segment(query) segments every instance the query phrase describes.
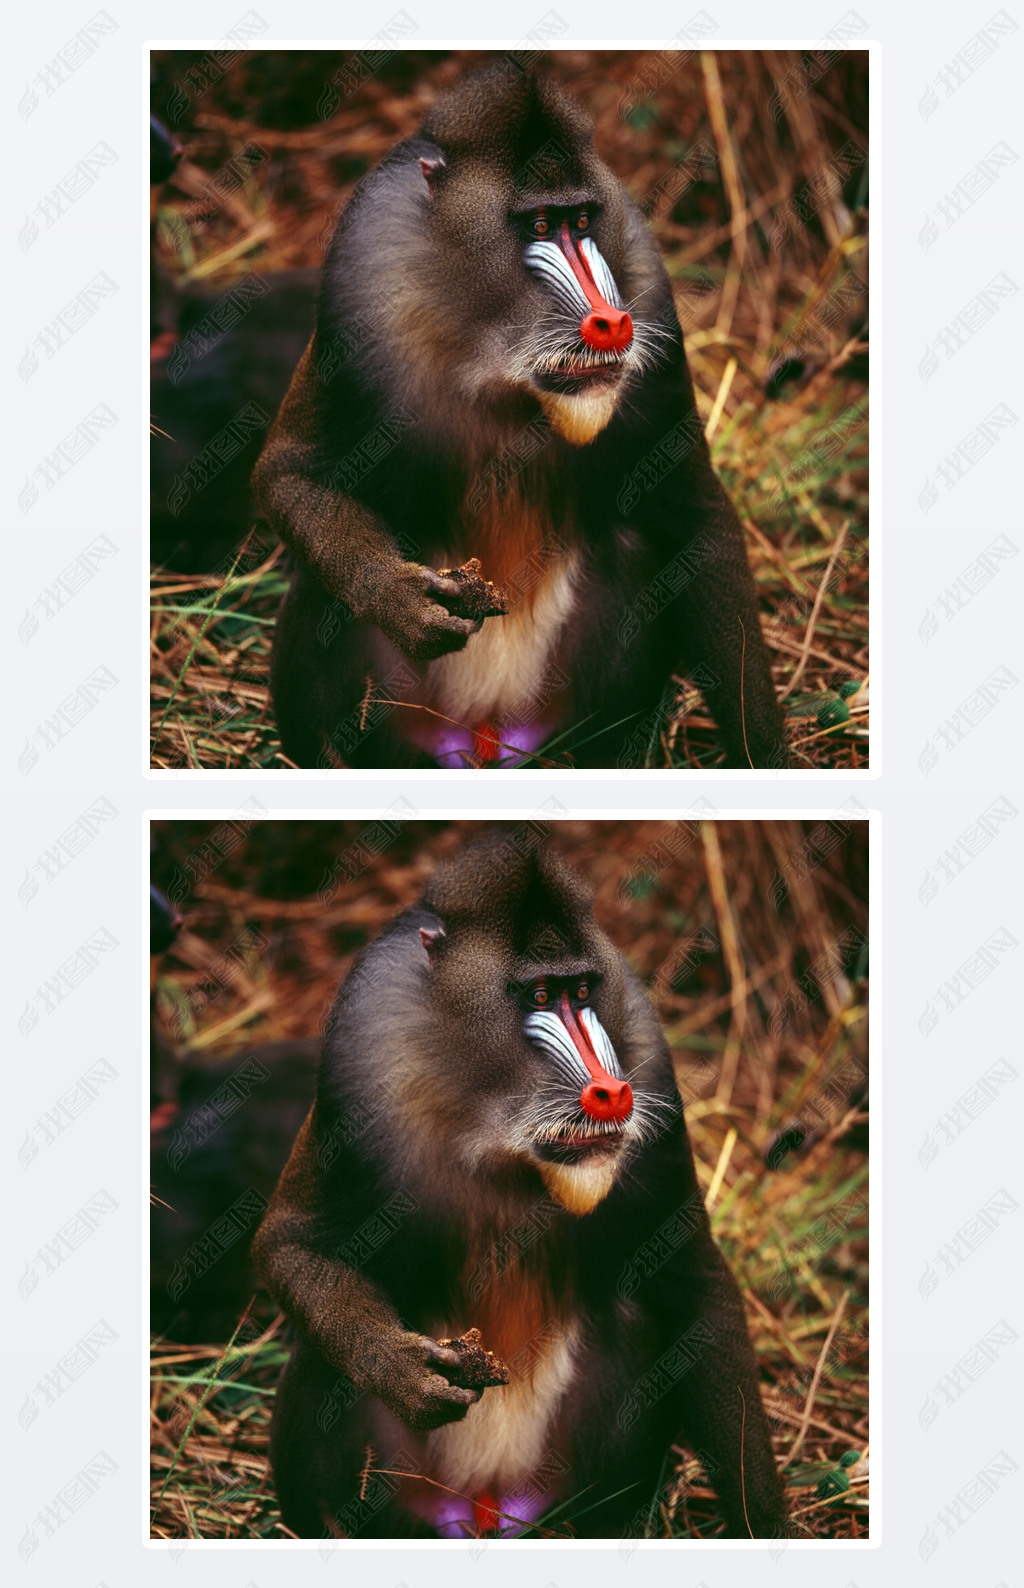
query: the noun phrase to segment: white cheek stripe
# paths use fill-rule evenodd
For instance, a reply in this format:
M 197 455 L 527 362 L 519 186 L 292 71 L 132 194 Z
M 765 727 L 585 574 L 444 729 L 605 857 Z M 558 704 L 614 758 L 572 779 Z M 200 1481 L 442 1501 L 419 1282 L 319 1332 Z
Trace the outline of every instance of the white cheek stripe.
M 545 240 L 532 242 L 525 250 L 524 259 L 528 270 L 546 286 L 561 305 L 571 313 L 582 317 L 590 312 L 590 305 L 582 291 L 559 243 L 554 241 Z
M 584 237 L 580 243 L 580 249 L 584 256 L 599 289 L 610 306 L 622 309 L 623 303 L 611 271 L 592 238 Z
M 560 243 L 550 239 L 532 241 L 525 250 L 524 257 L 528 270 L 546 286 L 565 309 L 584 316 L 591 312 L 591 306 L 581 288 Z M 580 246 L 598 288 L 609 305 L 616 308 L 622 308 L 622 301 L 613 276 L 592 238 L 583 238 Z
M 584 1007 L 580 1012 L 579 1017 L 590 1037 L 597 1055 L 608 1074 L 616 1078 L 623 1078 L 623 1073 L 613 1046 L 609 1037 L 592 1008 Z
M 569 1033 L 561 1018 L 552 1010 L 539 1010 L 530 1013 L 524 1023 L 524 1031 L 528 1040 L 548 1057 L 559 1074 L 573 1084 L 583 1086 L 589 1084 L 592 1078 L 582 1061 Z M 616 1078 L 622 1078 L 623 1073 L 610 1039 L 591 1007 L 580 1010 L 580 1018 L 590 1038 L 598 1057 L 608 1074 Z

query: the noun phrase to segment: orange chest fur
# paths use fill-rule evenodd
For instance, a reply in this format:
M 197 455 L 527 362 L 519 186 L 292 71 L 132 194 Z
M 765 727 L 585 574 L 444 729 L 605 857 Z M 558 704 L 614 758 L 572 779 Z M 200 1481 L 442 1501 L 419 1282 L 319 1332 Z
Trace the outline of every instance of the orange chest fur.
M 552 499 L 544 477 L 535 469 L 510 472 L 493 461 L 470 480 L 450 528 L 452 556 L 460 562 L 471 556 L 480 558 L 484 577 L 504 586 L 513 607 L 524 601 L 530 605 L 547 571 L 573 551 L 575 539 L 570 513 Z
M 543 1354 L 550 1335 L 559 1333 L 573 1317 L 575 1310 L 569 1286 L 552 1282 L 559 1265 L 549 1257 L 541 1261 L 537 1249 L 518 1249 L 513 1235 L 489 1245 L 476 1245 L 468 1251 L 460 1280 L 461 1296 L 452 1299 L 466 1326 L 480 1329 L 484 1345 L 510 1365 L 514 1378 L 530 1378 L 537 1358 Z

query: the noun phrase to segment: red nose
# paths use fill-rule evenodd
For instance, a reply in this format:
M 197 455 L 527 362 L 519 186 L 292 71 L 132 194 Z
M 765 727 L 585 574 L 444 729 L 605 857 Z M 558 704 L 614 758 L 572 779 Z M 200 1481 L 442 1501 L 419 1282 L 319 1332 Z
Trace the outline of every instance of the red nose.
M 597 1120 L 619 1122 L 627 1120 L 633 1106 L 633 1094 L 628 1083 L 610 1075 L 601 1063 L 587 1030 L 573 1008 L 567 993 L 563 992 L 560 998 L 558 1012 L 591 1079 L 580 1094 L 580 1106 L 587 1115 Z
M 580 333 L 584 342 L 595 350 L 611 352 L 623 352 L 629 346 L 633 336 L 633 324 L 630 316 L 626 311 L 616 309 L 609 305 L 603 305 L 600 310 L 588 313 L 581 322 Z
M 579 249 L 567 223 L 563 221 L 559 234 L 559 243 L 583 294 L 590 306 L 590 311 L 582 319 L 579 331 L 584 342 L 594 350 L 619 353 L 628 348 L 633 336 L 633 325 L 630 315 L 608 303 L 598 286 L 586 257 Z
M 581 1093 L 580 1104 L 585 1113 L 596 1120 L 621 1122 L 627 1119 L 633 1107 L 633 1096 L 629 1084 L 606 1075 L 602 1080 L 589 1083 Z

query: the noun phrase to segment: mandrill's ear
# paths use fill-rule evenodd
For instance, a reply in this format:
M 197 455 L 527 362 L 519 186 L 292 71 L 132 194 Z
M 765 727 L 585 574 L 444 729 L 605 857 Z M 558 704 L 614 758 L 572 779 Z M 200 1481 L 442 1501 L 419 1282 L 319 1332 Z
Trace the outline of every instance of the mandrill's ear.
M 437 955 L 446 938 L 446 934 L 443 927 L 439 926 L 435 928 L 420 927 L 420 933 L 421 941 L 427 954 L 429 963 L 433 966 Z
M 429 197 L 433 198 L 446 170 L 446 163 L 442 154 L 438 153 L 437 157 L 421 157 L 419 163 L 422 174 L 427 184 Z

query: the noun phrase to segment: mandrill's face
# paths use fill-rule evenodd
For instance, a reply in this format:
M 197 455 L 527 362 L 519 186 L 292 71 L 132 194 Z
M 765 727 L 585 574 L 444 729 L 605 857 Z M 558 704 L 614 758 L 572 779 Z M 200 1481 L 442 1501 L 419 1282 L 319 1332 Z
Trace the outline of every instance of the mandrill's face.
M 527 241 L 523 250 L 524 267 L 551 299 L 539 318 L 538 346 L 530 374 L 542 408 L 555 431 L 573 445 L 585 445 L 608 424 L 618 404 L 624 377 L 630 365 L 635 333 L 633 320 L 624 306 L 617 282 L 598 245 L 602 209 L 595 202 L 586 200 L 572 205 L 542 205 L 530 208 L 517 220 Z
M 660 1132 L 673 1101 L 652 1085 L 648 1039 L 628 1046 L 625 1014 L 630 997 L 625 962 L 593 919 L 590 897 L 574 877 L 551 864 L 551 877 L 539 871 L 505 903 L 500 897 L 505 851 L 495 847 L 498 864 L 472 881 L 472 906 L 442 873 L 424 907 L 437 913 L 418 927 L 426 957 L 416 973 L 432 1011 L 425 1030 L 437 1032 L 437 1044 L 425 1048 L 420 1094 L 433 1085 L 429 1101 L 431 1157 L 442 1156 L 463 1189 L 476 1184 L 480 1214 L 499 1187 L 536 1201 L 539 1181 L 554 1200 L 576 1217 L 589 1213 L 605 1199 L 643 1146 Z
M 448 299 L 445 340 L 455 366 L 473 370 L 467 397 L 500 402 L 511 394 L 527 395 L 539 404 L 553 431 L 572 446 L 587 445 L 608 425 L 621 402 L 630 374 L 639 374 L 654 362 L 665 331 L 632 312 L 623 288 L 625 216 L 622 189 L 590 148 L 585 146 L 565 169 L 539 155 L 515 175 L 491 161 L 440 154 L 420 161 L 429 191 L 428 222 Z M 471 334 L 472 362 L 458 352 L 460 323 Z
M 525 1039 L 538 1051 L 550 1072 L 542 1093 L 546 1100 L 545 1117 L 531 1138 L 529 1153 L 548 1191 L 568 1211 L 579 1216 L 588 1213 L 609 1193 L 618 1175 L 634 1109 L 634 1096 L 594 1005 L 601 979 L 594 971 L 583 971 L 571 976 L 544 976 L 519 989 L 519 997 L 527 1012 L 522 1026 Z

